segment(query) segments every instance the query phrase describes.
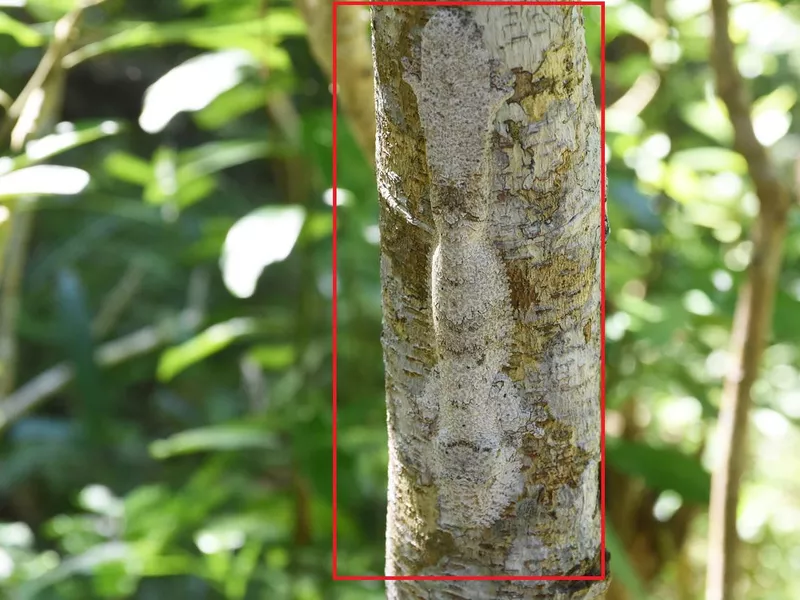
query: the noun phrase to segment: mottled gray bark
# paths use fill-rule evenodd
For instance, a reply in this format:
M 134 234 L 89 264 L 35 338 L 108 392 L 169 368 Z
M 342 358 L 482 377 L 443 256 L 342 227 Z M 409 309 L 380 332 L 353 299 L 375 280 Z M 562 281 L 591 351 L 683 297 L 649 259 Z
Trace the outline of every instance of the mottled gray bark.
M 381 200 L 381 255 L 390 466 L 386 575 L 600 575 L 600 341 L 600 143 L 580 7 L 532 6 L 496 7 L 372 7 L 377 119 L 377 169 Z M 602 598 L 608 582 L 462 581 L 390 581 L 387 585 L 389 599 Z

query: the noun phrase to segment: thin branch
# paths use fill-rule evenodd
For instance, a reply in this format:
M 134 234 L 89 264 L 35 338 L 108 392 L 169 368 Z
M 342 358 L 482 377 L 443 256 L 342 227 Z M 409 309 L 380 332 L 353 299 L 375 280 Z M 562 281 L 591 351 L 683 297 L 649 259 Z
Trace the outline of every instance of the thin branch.
M 95 338 L 103 338 L 113 327 L 135 296 L 144 278 L 145 270 L 141 263 L 135 263 L 130 264 L 116 285 L 107 294 L 99 311 L 92 323 L 92 333 Z
M 174 317 L 166 319 L 159 324 L 147 326 L 137 331 L 99 346 L 95 352 L 94 359 L 100 367 L 110 367 L 150 352 L 160 347 L 178 341 L 187 331 L 196 329 L 205 319 L 210 283 L 209 272 L 205 269 L 197 268 L 192 271 L 187 290 L 186 308 Z M 75 374 L 72 364 L 66 361 L 53 366 L 33 379 L 6 398 L 0 401 L 0 433 L 15 421 L 65 388 L 72 380 Z
M 66 75 L 61 63 L 62 59 L 74 42 L 84 8 L 97 2 L 93 0 L 84 0 L 80 7 L 67 14 L 56 22 L 53 37 L 42 59 L 24 88 L 9 109 L 0 129 L 0 141 L 10 138 L 10 148 L 14 151 L 21 151 L 29 140 L 43 136 L 53 127 L 61 111 Z M 25 197 L 18 200 L 10 214 L 6 225 L 9 229 L 0 252 L 2 263 L 0 269 L 0 398 L 5 397 L 14 386 L 17 366 L 17 347 L 16 326 L 20 303 L 20 289 L 27 255 L 28 243 L 33 226 L 35 197 Z
M 196 328 L 202 320 L 202 313 L 195 309 L 189 308 L 180 313 L 177 317 L 155 325 L 148 326 L 128 335 L 101 345 L 95 353 L 95 360 L 100 367 L 111 367 L 126 361 L 148 353 L 180 338 L 185 331 Z M 75 375 L 72 363 L 62 362 L 35 377 L 0 403 L 0 433 L 18 419 L 62 390 L 71 382 Z
M 712 0 L 713 37 L 712 60 L 716 74 L 718 94 L 726 105 L 734 131 L 734 149 L 745 157 L 760 205 L 752 236 L 754 250 L 747 277 L 740 291 L 734 318 L 731 347 L 734 363 L 724 382 L 718 426 L 717 448 L 719 461 L 713 471 L 709 520 L 708 569 L 706 584 L 706 600 L 733 600 L 738 571 L 737 557 L 739 544 L 736 528 L 736 515 L 746 452 L 748 415 L 751 404 L 751 389 L 757 377 L 763 351 L 771 326 L 774 309 L 774 300 L 782 258 L 782 247 L 786 234 L 791 197 L 781 182 L 766 150 L 757 139 L 751 119 L 751 102 L 734 58 L 734 47 L 729 35 L 729 8 L 727 0 Z
M 751 119 L 751 103 L 750 96 L 737 67 L 734 55 L 734 47 L 728 33 L 729 21 L 729 8 L 727 0 L 712 0 L 712 8 L 714 31 L 712 60 L 716 73 L 718 93 L 726 105 L 734 131 L 734 149 L 745 157 L 748 163 L 748 168 L 760 202 L 762 212 L 787 212 L 789 205 L 789 193 L 783 186 L 767 151 L 757 139 Z
M 2 261 L 0 265 L 0 399 L 14 387 L 18 352 L 17 346 L 16 327 L 20 306 L 21 284 L 23 275 L 26 253 L 32 229 L 34 204 L 29 198 L 19 198 L 5 225 L 8 229 L 7 240 L 0 250 Z
M 339 94 L 343 108 L 356 140 L 370 164 L 375 164 L 375 127 L 374 85 L 371 47 L 366 32 L 365 10 L 361 6 L 339 7 L 337 14 L 337 89 L 333 89 L 332 93 Z M 332 48 L 332 17 L 333 5 L 331 0 L 296 0 L 296 4 L 306 23 L 308 30 L 308 40 L 313 56 L 328 77 L 332 78 L 333 65 Z

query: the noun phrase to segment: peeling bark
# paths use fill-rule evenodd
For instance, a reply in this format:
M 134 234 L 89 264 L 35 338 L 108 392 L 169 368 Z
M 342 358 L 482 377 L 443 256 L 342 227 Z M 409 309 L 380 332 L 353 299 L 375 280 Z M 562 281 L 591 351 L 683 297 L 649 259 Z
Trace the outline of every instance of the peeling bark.
M 381 259 L 390 469 L 386 575 L 574 575 L 600 575 L 600 339 L 600 142 L 579 6 L 530 6 L 496 7 L 372 6 L 377 126 L 377 171 L 381 202 Z M 389 599 L 603 598 L 608 581 L 389 581 L 387 587 Z

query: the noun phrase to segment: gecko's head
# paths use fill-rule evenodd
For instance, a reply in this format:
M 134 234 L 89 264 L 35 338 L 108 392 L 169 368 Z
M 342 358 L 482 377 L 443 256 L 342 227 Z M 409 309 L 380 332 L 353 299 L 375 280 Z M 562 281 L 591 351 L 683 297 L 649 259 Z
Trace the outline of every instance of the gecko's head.
M 491 130 L 499 107 L 514 92 L 510 85 L 513 75 L 503 73 L 500 63 L 494 60 L 484 41 L 483 30 L 470 11 L 455 8 L 445 9 L 439 8 L 423 27 L 418 69 L 405 68 L 408 75 L 403 78 L 411 85 L 417 100 L 420 118 L 425 134 L 429 167 L 441 180 L 463 185 L 473 176 L 484 176 L 486 170 L 487 150 L 491 145 Z

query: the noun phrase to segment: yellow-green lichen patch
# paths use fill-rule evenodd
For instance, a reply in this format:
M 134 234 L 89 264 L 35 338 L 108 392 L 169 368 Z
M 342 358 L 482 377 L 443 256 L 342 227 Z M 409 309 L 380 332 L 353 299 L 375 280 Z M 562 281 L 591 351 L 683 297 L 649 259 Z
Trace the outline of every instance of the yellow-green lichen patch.
M 542 221 L 549 221 L 561 209 L 566 192 L 566 185 L 574 166 L 574 151 L 570 149 L 563 149 L 559 161 L 553 165 L 552 169 L 548 171 L 546 182 L 537 180 L 533 189 L 524 189 L 519 191 L 519 196 L 525 200 L 536 214 L 538 219 Z
M 433 240 L 429 234 L 415 225 L 408 223 L 400 212 L 385 206 L 381 212 L 381 245 L 383 254 L 392 262 L 392 272 L 396 280 L 402 287 L 401 294 L 412 299 L 412 303 L 420 308 L 429 304 L 430 290 L 430 256 L 433 249 Z
M 411 58 L 412 47 L 428 17 L 428 11 L 421 7 L 391 7 L 392 14 L 391 18 L 402 24 L 390 41 L 382 36 L 376 36 L 376 82 L 385 106 L 378 113 L 378 147 L 383 153 L 378 162 L 378 177 L 384 198 L 380 214 L 381 252 L 391 266 L 391 281 L 384 281 L 384 315 L 386 326 L 392 330 L 397 340 L 414 346 L 413 355 L 406 357 L 413 363 L 422 363 L 419 372 L 435 363 L 435 354 L 430 346 L 423 343 L 431 338 L 430 286 L 431 256 L 433 245 L 429 190 L 430 182 L 426 164 L 425 137 L 417 114 L 415 94 L 403 78 L 405 71 L 401 58 Z M 381 14 L 376 20 L 388 18 Z
M 417 549 L 414 555 L 407 557 L 407 564 L 402 565 L 402 574 L 417 575 L 437 566 L 442 557 L 457 555 L 457 549 L 453 536 L 448 532 L 441 530 L 438 523 L 439 515 L 438 502 L 439 490 L 434 484 L 422 484 L 411 470 L 401 466 L 395 482 L 396 504 L 401 508 L 398 512 L 398 517 L 404 520 L 403 530 L 413 535 L 413 547 Z
M 567 424 L 551 419 L 543 424 L 545 434 L 536 436 L 530 434 L 524 435 L 521 451 L 529 460 L 529 465 L 524 471 L 527 491 L 538 490 L 533 527 L 535 528 L 537 538 L 546 546 L 555 548 L 564 543 L 564 536 L 575 529 L 572 525 L 564 523 L 558 516 L 560 507 L 558 497 L 559 490 L 566 486 L 576 489 L 581 485 L 581 478 L 593 459 L 592 455 L 579 447 L 576 443 L 574 429 Z M 540 572 L 546 572 L 556 566 L 543 561 L 530 566 Z
M 535 94 L 537 89 L 534 79 L 534 74 L 521 68 L 515 68 L 512 71 L 515 76 L 514 89 L 514 94 L 509 98 L 508 103 L 520 103 L 526 98 Z
M 545 506 L 554 506 L 555 495 L 562 485 L 577 488 L 586 468 L 592 459 L 592 454 L 578 447 L 574 428 L 558 420 L 550 419 L 544 423 L 545 434 L 536 436 L 529 434 L 523 436 L 521 452 L 531 460 L 531 466 L 526 469 L 526 484 L 531 487 L 541 485 L 545 487 L 538 500 Z
M 587 344 L 591 341 L 592 337 L 592 331 L 593 319 L 588 319 L 583 328 L 584 339 Z
M 444 557 L 452 557 L 457 555 L 457 546 L 453 537 L 449 532 L 438 530 L 431 533 L 425 540 L 414 573 L 419 574 L 424 573 L 433 567 L 437 567 L 440 561 Z
M 404 78 L 406 68 L 402 59 L 411 60 L 413 43 L 428 20 L 428 13 L 423 7 L 391 7 L 399 13 L 396 20 L 404 26 L 399 29 L 391 47 L 382 36 L 376 36 L 376 81 L 380 94 L 386 104 L 383 110 L 378 110 L 378 148 L 386 154 L 378 162 L 384 171 L 392 172 L 392 178 L 401 183 L 403 194 L 406 199 L 406 209 L 414 218 L 425 221 L 420 215 L 426 209 L 427 193 L 430 184 L 426 166 L 425 137 L 419 120 L 415 94 Z M 386 179 L 389 173 L 379 173 L 379 179 Z M 397 107 L 401 109 L 397 114 L 390 107 Z
M 594 261 L 587 252 L 573 256 L 563 253 L 554 253 L 541 262 L 535 263 L 529 259 L 506 261 L 506 271 L 510 289 L 512 306 L 517 316 L 513 336 L 514 342 L 510 360 L 506 372 L 513 381 L 520 381 L 525 378 L 525 373 L 539 362 L 552 339 L 562 330 L 565 320 L 577 314 L 589 299 L 594 285 Z
M 529 77 L 521 73 L 518 77 L 522 89 L 518 95 L 518 101 L 532 122 L 540 122 L 553 102 L 570 98 L 579 86 L 582 74 L 575 71 L 573 62 L 574 58 L 574 48 L 570 45 L 566 44 L 547 52 L 542 63 L 535 73 Z

